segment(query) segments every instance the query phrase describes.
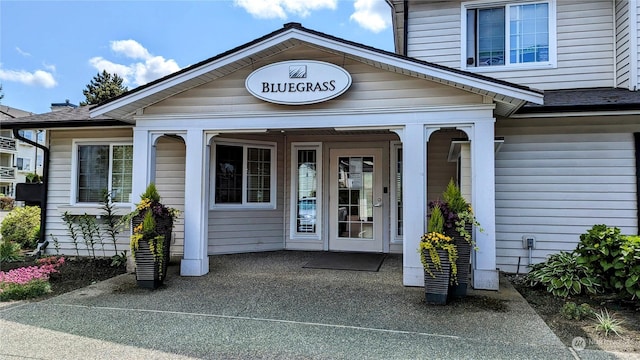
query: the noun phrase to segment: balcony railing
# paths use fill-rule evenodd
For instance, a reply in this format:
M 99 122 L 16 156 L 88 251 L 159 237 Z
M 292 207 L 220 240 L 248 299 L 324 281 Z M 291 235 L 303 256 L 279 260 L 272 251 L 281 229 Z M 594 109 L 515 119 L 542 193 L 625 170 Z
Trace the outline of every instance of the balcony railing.
M 17 143 L 16 139 L 5 137 L 0 136 L 0 151 L 8 151 L 15 152 L 17 149 Z
M 15 180 L 15 169 L 11 167 L 8 167 L 0 166 L 0 180 Z

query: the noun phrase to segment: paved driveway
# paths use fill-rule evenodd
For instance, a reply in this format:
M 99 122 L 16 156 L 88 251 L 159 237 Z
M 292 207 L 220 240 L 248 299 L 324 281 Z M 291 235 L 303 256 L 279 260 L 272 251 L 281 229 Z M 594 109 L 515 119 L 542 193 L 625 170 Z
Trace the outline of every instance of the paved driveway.
M 136 288 L 134 275 L 128 274 L 44 301 L 6 304 L 0 310 L 0 358 L 5 359 L 268 359 L 574 359 L 578 356 L 585 359 L 616 358 L 601 351 L 575 351 L 564 346 L 515 290 L 506 282 L 500 292 L 472 291 L 468 297 L 445 306 L 424 305 L 422 288 L 402 287 L 402 261 L 400 256 L 388 256 L 379 272 L 365 272 L 309 269 L 301 268 L 316 253 L 279 251 L 266 253 L 211 256 L 211 273 L 202 277 L 179 277 L 177 266 L 171 266 L 165 287 L 154 291 Z

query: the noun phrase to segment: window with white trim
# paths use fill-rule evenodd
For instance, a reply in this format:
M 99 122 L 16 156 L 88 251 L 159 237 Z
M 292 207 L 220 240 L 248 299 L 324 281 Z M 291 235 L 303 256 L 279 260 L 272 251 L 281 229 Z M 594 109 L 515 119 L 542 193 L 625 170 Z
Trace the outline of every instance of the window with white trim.
M 321 147 L 321 143 L 309 143 L 301 142 L 299 143 L 292 143 L 291 177 L 292 181 L 291 188 L 291 211 L 292 225 L 292 238 L 306 239 L 310 238 L 320 240 L 321 210 L 321 202 L 322 198 L 321 189 L 322 170 Z
M 275 144 L 243 144 L 232 142 L 216 142 L 213 155 L 214 165 L 212 175 L 214 184 L 213 189 L 213 200 L 214 206 L 227 205 L 245 205 L 261 207 L 275 207 Z
M 98 203 L 103 200 L 105 192 L 109 191 L 112 197 L 112 201 L 116 203 L 130 203 L 132 190 L 133 156 L 133 148 L 131 144 L 88 143 L 76 144 L 76 155 L 75 159 L 76 173 L 76 203 Z
M 493 69 L 534 66 L 555 66 L 555 9 L 553 0 L 540 2 L 475 2 L 463 3 L 463 16 L 464 38 L 462 52 L 466 68 L 489 68 Z
M 22 171 L 30 171 L 31 169 L 31 164 L 30 166 L 31 160 L 30 158 L 24 158 L 18 157 L 16 160 L 16 164 L 17 170 Z

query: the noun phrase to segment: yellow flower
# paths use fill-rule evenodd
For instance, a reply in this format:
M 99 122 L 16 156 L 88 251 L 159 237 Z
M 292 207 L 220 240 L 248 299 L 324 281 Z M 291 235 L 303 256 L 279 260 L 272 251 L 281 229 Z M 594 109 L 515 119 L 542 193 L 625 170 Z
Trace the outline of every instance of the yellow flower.
M 137 206 L 136 208 L 139 212 L 140 211 L 150 208 L 151 202 L 151 200 L 149 199 L 143 198 Z

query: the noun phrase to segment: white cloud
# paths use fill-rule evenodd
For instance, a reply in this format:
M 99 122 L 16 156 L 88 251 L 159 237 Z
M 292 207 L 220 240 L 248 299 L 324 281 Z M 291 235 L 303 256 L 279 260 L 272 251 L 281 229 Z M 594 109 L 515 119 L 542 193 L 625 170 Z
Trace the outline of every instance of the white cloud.
M 181 69 L 174 59 L 166 59 L 161 56 L 154 56 L 138 42 L 130 39 L 130 40 L 111 41 L 111 48 L 114 52 L 136 60 L 142 60 L 129 64 L 121 64 L 106 59 L 102 57 L 94 57 L 89 60 L 90 65 L 100 72 L 104 70 L 112 74 L 116 74 L 123 78 L 125 84 L 129 85 L 140 86 Z
M 31 54 L 27 52 L 22 50 L 21 48 L 17 47 L 16 46 L 16 51 L 21 55 L 26 57 L 30 57 L 31 55 Z
M 338 0 L 254 0 L 234 0 L 234 4 L 243 8 L 254 17 L 264 19 L 274 19 L 272 18 L 286 19 L 289 14 L 299 16 L 304 18 L 310 15 L 312 11 L 324 9 L 336 10 Z
M 354 6 L 355 12 L 351 15 L 350 19 L 356 22 L 362 27 L 375 33 L 382 31 L 389 27 L 391 24 L 391 11 L 389 5 L 383 0 L 356 0 Z
M 53 73 L 56 72 L 56 66 L 54 65 L 48 64 L 43 62 L 42 66 L 46 69 Z
M 166 60 L 161 56 L 157 56 L 147 60 L 144 64 L 140 63 L 136 63 L 135 76 L 135 80 L 138 85 L 144 84 L 176 71 L 180 70 L 180 68 L 176 62 L 172 59 Z
M 111 41 L 111 48 L 114 52 L 122 54 L 129 58 L 146 60 L 150 58 L 151 56 L 147 49 L 146 49 L 140 44 L 136 41 L 131 39 L 127 40 Z
M 6 70 L 0 68 L 0 80 L 12 82 L 16 82 L 27 85 L 33 86 L 37 86 L 47 88 L 51 88 L 56 87 L 57 83 L 52 73 L 41 70 L 37 70 L 34 72 L 30 72 L 22 70 L 18 71 L 14 70 Z

